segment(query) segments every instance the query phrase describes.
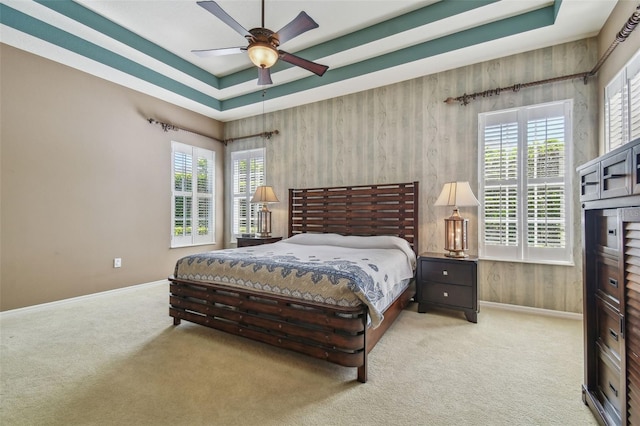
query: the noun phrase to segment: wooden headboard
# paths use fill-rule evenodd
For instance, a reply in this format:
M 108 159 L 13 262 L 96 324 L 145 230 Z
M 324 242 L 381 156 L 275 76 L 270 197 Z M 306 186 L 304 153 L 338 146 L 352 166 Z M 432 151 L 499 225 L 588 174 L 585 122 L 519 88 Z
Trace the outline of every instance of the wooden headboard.
M 301 189 L 289 189 L 289 237 L 301 233 L 335 233 L 345 235 L 369 236 L 374 235 L 392 235 L 401 237 L 408 241 L 417 255 L 418 253 L 418 212 L 419 182 L 406 183 Z

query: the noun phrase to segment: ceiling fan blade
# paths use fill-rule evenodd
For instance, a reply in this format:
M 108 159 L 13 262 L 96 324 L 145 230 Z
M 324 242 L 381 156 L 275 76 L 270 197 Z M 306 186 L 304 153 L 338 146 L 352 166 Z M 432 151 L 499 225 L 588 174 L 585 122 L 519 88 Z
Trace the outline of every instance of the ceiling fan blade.
M 299 15 L 277 32 L 280 44 L 282 44 L 307 31 L 318 27 L 319 25 L 308 15 L 303 11 L 298 14 Z
M 221 8 L 216 2 L 212 1 L 200 1 L 196 3 L 217 17 L 233 29 L 244 37 L 251 36 L 251 34 L 240 24 L 236 21 Z
M 270 72 L 270 68 L 258 68 L 259 73 L 258 74 L 258 85 L 262 85 L 273 84 L 271 78 Z
M 310 71 L 314 73 L 319 76 L 323 75 L 329 67 L 324 65 L 319 64 L 299 57 L 295 55 L 279 50 L 280 59 L 293 65 L 295 65 Z
M 208 57 L 229 55 L 234 54 L 241 53 L 246 50 L 246 47 L 235 47 L 231 48 L 208 49 L 202 50 L 192 50 L 191 52 L 200 57 Z

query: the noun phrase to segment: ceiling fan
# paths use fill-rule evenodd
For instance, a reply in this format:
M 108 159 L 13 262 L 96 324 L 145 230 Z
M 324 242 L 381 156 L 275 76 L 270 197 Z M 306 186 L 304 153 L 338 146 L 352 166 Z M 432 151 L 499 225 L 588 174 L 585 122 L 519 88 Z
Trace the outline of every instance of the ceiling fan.
M 196 3 L 211 13 L 247 39 L 248 47 L 240 47 L 200 50 L 192 50 L 194 54 L 204 57 L 234 54 L 247 51 L 250 59 L 259 68 L 258 79 L 258 85 L 272 84 L 270 69 L 279 59 L 312 72 L 321 77 L 329 67 L 299 57 L 279 49 L 279 45 L 307 31 L 319 27 L 317 23 L 303 11 L 295 18 L 278 31 L 274 32 L 264 27 L 264 0 L 262 0 L 262 27 L 247 30 L 229 15 L 214 1 L 200 1 Z

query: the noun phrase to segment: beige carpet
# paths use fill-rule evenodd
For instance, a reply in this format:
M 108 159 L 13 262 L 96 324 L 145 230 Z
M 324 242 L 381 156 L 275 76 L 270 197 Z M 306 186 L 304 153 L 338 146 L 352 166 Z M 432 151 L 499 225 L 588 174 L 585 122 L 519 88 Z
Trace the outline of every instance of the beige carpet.
M 370 355 L 369 383 L 361 384 L 355 381 L 356 369 L 344 368 L 184 322 L 175 328 L 168 314 L 168 283 L 160 283 L 0 315 L 1 349 L 0 424 L 5 425 L 439 425 L 583 425 L 597 424 L 581 399 L 580 387 L 583 373 L 581 322 L 483 307 L 478 324 L 468 323 L 460 312 L 446 311 L 418 314 L 414 305 L 404 312 Z

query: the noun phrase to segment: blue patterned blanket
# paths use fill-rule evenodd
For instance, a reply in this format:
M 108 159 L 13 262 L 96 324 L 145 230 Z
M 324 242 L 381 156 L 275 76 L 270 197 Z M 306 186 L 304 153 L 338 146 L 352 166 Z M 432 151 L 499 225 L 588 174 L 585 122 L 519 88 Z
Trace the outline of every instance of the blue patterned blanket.
M 355 306 L 362 303 L 367 304 L 372 324 L 375 328 L 383 320 L 383 311 L 405 287 L 413 276 L 415 265 L 415 255 L 406 241 L 396 237 L 347 237 L 334 234 L 301 234 L 277 243 L 259 246 L 212 251 L 188 256 L 178 260 L 174 274 L 176 278 L 242 287 L 318 303 L 342 306 Z

